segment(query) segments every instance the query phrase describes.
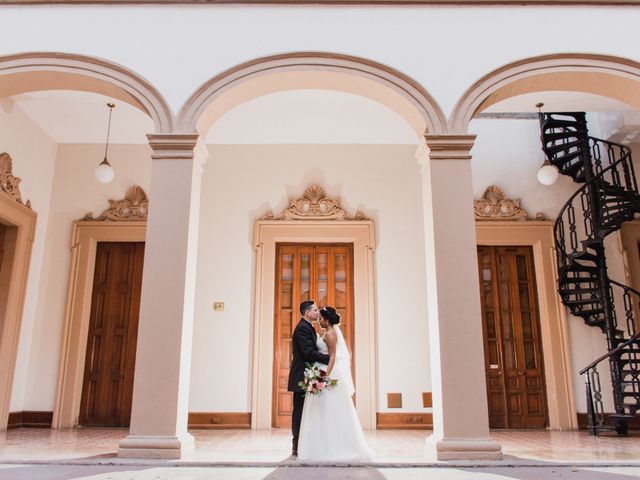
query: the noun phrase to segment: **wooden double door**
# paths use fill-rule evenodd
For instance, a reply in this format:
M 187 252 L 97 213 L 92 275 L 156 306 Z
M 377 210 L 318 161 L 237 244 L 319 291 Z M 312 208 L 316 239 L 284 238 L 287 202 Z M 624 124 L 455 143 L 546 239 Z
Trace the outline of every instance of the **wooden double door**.
M 134 372 L 144 253 L 144 242 L 100 242 L 97 246 L 89 329 L 88 334 L 83 387 L 79 420 L 79 424 L 85 426 L 101 426 L 124 427 L 130 424 Z
M 545 428 L 548 422 L 545 381 L 540 334 L 540 327 L 532 250 L 530 247 L 506 247 L 478 246 L 478 254 L 486 375 L 490 428 L 530 429 Z
M 0 224 L 0 271 L 1 269 L 5 252 L 5 239 L 7 230 L 7 226 L 1 223 Z
M 302 301 L 315 300 L 318 307 L 333 306 L 341 316 L 341 329 L 350 350 L 353 354 L 354 325 L 353 302 L 353 244 L 276 244 L 275 318 L 274 369 L 272 425 L 277 428 L 287 428 L 291 427 L 292 395 L 287 391 L 289 370 L 292 355 L 291 344 L 292 333 L 300 319 L 299 306 Z M 352 356 L 352 373 L 354 365 Z

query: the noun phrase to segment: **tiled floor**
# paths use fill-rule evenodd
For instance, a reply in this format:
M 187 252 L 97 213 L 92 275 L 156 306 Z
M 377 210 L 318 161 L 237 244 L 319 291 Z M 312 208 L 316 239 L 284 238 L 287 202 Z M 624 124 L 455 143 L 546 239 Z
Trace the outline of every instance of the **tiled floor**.
M 501 443 L 505 459 L 499 464 L 528 465 L 547 465 L 610 464 L 640 466 L 640 432 L 625 437 L 609 436 L 593 437 L 583 432 L 515 431 L 493 431 L 492 436 Z M 67 431 L 44 429 L 23 429 L 11 430 L 0 434 L 0 463 L 26 463 L 37 462 L 98 464 L 103 463 L 131 463 L 131 460 L 117 459 L 115 454 L 119 440 L 127 435 L 127 429 L 86 428 Z M 294 464 L 288 457 L 290 445 L 290 432 L 286 430 L 256 431 L 247 430 L 198 430 L 191 432 L 196 438 L 196 449 L 174 464 L 190 465 L 241 464 L 245 465 Z M 376 453 L 374 465 L 426 465 L 435 463 L 435 457 L 424 444 L 429 431 L 381 430 L 373 432 L 366 432 L 367 440 Z

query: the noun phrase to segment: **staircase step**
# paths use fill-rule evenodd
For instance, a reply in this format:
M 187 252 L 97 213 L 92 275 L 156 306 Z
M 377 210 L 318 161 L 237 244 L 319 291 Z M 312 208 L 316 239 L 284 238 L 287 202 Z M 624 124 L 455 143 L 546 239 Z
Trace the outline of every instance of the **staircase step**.
M 621 225 L 626 221 L 634 219 L 634 212 L 626 209 L 620 211 L 609 213 L 603 216 L 602 225 L 606 228 L 607 226 L 616 224 Z
M 577 284 L 581 284 L 588 283 L 595 284 L 599 283 L 599 279 L 596 275 L 597 271 L 586 271 L 583 269 L 577 263 L 573 263 L 570 265 L 565 267 L 561 267 L 560 272 L 561 275 L 560 280 L 562 284 L 568 283 Z M 572 274 L 577 274 L 580 273 L 589 273 L 593 275 L 586 275 L 578 276 Z M 579 266 L 580 270 L 573 268 Z M 592 286 L 588 287 L 592 289 Z
M 630 348 L 624 348 L 620 353 L 621 355 L 635 353 L 637 354 L 640 353 L 640 348 L 632 347 Z M 640 358 L 637 360 L 640 361 Z
M 576 132 L 580 133 L 579 128 L 579 123 L 574 119 L 561 119 L 551 116 L 547 116 L 543 122 L 543 130 L 561 128 L 574 128 Z M 565 133 L 571 133 L 570 131 Z M 553 132 L 556 133 L 561 133 L 559 132 Z
M 579 294 L 580 290 L 584 290 L 586 292 L 591 292 L 594 288 L 593 284 L 597 280 L 593 278 L 585 278 L 584 280 L 576 279 L 569 279 L 561 281 L 561 286 L 559 289 L 559 293 L 568 295 L 575 294 Z M 584 288 L 580 288 L 581 284 Z M 588 286 L 583 286 L 586 284 Z
M 633 220 L 633 216 L 625 216 L 625 217 L 609 220 L 603 223 L 601 227 L 598 231 L 598 235 L 603 239 L 610 234 L 614 232 L 619 230 L 623 224 L 629 221 Z
M 573 148 L 578 148 L 579 151 L 582 145 L 582 141 L 573 136 L 574 140 L 566 142 L 557 143 L 557 142 L 550 144 L 547 142 L 544 147 L 548 156 L 551 156 L 555 154 L 560 152 L 567 151 Z M 567 136 L 562 138 L 568 138 Z
M 596 252 L 594 248 L 588 246 L 582 250 L 568 255 L 569 259 L 580 259 L 592 261 L 597 263 L 598 258 L 595 252 Z
M 583 183 L 584 181 L 584 171 L 583 166 L 581 161 L 577 161 L 572 164 L 560 164 L 559 171 L 564 175 L 570 176 L 572 178 L 576 181 Z M 555 165 L 557 167 L 559 166 Z
M 636 408 L 640 408 L 640 399 L 638 398 L 640 394 L 638 391 L 638 384 L 636 383 L 633 388 L 633 390 L 623 391 L 623 404 L 627 407 Z
M 572 137 L 577 138 L 575 134 L 577 132 L 574 130 L 568 130 L 557 132 L 548 131 L 548 129 L 544 129 L 543 134 L 543 140 L 545 145 L 550 142 L 554 142 L 568 138 Z
M 601 329 L 604 334 L 606 330 L 606 323 L 604 319 L 596 320 L 595 321 L 591 320 L 586 320 L 585 318 L 585 323 L 589 326 L 593 327 L 597 327 Z
M 621 365 L 621 367 L 628 366 L 632 369 L 635 369 L 636 371 L 640 371 L 640 357 L 636 357 L 638 348 L 635 346 L 636 352 L 630 351 L 626 348 L 622 351 L 621 355 L 630 354 L 635 356 L 631 357 L 632 358 L 620 356 L 618 360 Z
M 560 294 L 569 301 L 573 301 L 588 302 L 596 303 L 601 301 L 602 297 L 599 293 L 599 289 L 588 288 L 583 290 L 582 294 L 579 289 L 571 290 L 567 288 L 562 288 L 558 290 Z
M 561 292 L 562 294 L 571 295 L 575 295 L 592 294 L 599 295 L 599 288 L 595 287 L 596 288 L 574 288 L 576 289 L 561 288 Z M 593 297 L 596 298 L 598 297 Z
M 563 302 L 566 306 L 570 307 L 574 307 L 593 306 L 601 304 L 601 302 L 597 300 L 592 299 L 578 300 L 566 300 L 566 298 Z M 582 313 L 579 309 L 578 312 Z
M 626 376 L 626 375 L 630 375 L 632 376 L 636 374 L 640 374 L 640 368 L 633 370 L 635 369 L 628 369 L 624 368 L 620 370 L 621 375 Z
M 634 194 L 630 194 L 630 198 L 626 198 L 622 195 L 608 196 L 601 199 L 601 206 L 602 206 L 609 210 L 616 207 L 620 208 L 620 207 L 624 206 L 630 208 L 634 208 L 638 202 L 638 198 Z
M 569 266 L 570 267 L 565 267 L 566 271 L 586 273 L 596 273 L 598 272 L 598 268 L 594 266 L 590 266 L 582 265 L 578 263 L 574 263 Z M 574 277 L 574 279 L 577 278 L 581 279 L 585 279 L 588 277 Z
M 606 189 L 600 187 L 599 189 L 605 198 L 611 197 L 612 198 L 623 198 L 631 200 L 633 199 L 637 199 L 638 195 L 635 191 L 631 190 L 621 187 L 616 187 L 620 189 L 613 190 L 613 186 Z
M 640 387 L 640 383 L 636 380 L 637 381 L 628 381 L 622 380 L 621 382 L 620 380 L 620 385 L 624 387 L 628 387 L 631 386 L 636 388 Z M 640 393 L 640 392 L 634 391 L 624 391 L 623 389 L 623 393 L 628 393 L 632 395 L 636 395 Z
M 632 399 L 639 400 L 637 399 L 638 393 L 636 392 L 623 392 L 622 395 L 626 399 Z M 633 407 L 640 406 L 640 401 L 637 403 L 625 403 L 625 406 L 629 407 Z
M 632 215 L 638 210 L 637 204 L 633 202 L 623 201 L 610 201 L 603 204 L 601 208 L 601 216 L 606 218 L 607 217 L 616 217 L 622 215 Z
M 632 365 L 637 366 L 638 364 L 637 360 L 632 359 L 628 359 L 620 358 L 617 361 L 619 368 L 626 370 L 625 367 Z M 640 368 L 636 368 L 636 370 L 640 369 Z
M 569 169 L 578 166 L 580 169 L 582 166 L 582 160 L 580 159 L 581 151 L 575 151 L 566 153 L 560 156 L 551 154 L 545 151 L 550 162 L 560 169 L 563 172 Z

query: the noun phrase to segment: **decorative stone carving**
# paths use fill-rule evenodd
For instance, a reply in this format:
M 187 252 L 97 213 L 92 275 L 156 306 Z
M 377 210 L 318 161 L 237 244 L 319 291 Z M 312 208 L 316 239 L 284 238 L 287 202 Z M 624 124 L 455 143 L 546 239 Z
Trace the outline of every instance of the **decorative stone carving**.
M 109 200 L 110 207 L 106 210 L 98 217 L 94 218 L 92 213 L 88 213 L 82 220 L 87 221 L 143 221 L 147 220 L 149 202 L 146 194 L 142 188 L 138 186 L 133 186 L 128 189 L 124 199 L 120 200 Z
M 474 205 L 475 219 L 479 221 L 488 220 L 504 220 L 508 221 L 521 220 L 532 220 L 526 210 L 521 207 L 519 200 L 508 199 L 500 188 L 496 186 L 490 186 L 485 191 L 482 198 L 474 201 Z M 537 213 L 534 220 L 541 221 L 546 219 L 542 213 Z
M 30 200 L 27 200 L 26 204 L 23 202 L 20 191 L 19 186 L 21 179 L 12 175 L 12 160 L 9 154 L 5 152 L 0 154 L 0 191 L 6 194 L 18 203 L 26 206 L 26 207 L 31 209 L 31 204 Z
M 315 184 L 307 188 L 302 197 L 295 200 L 289 199 L 290 206 L 277 216 L 270 211 L 261 218 L 261 220 L 368 220 L 368 218 L 358 211 L 353 215 L 348 214 L 340 205 L 340 199 L 329 199 L 322 187 Z

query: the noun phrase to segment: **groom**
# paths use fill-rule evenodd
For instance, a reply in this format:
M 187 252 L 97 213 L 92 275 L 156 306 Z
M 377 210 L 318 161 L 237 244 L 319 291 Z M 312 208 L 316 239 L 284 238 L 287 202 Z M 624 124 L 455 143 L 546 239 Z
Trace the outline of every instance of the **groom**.
M 329 356 L 318 351 L 317 343 L 317 335 L 312 323 L 318 320 L 320 314 L 317 306 L 313 300 L 309 300 L 300 303 L 300 313 L 302 317 L 295 329 L 292 336 L 292 360 L 289 374 L 288 391 L 293 392 L 292 432 L 293 436 L 292 455 L 297 456 L 298 440 L 305 396 L 305 391 L 297 384 L 304 380 L 305 363 L 317 362 L 327 365 L 329 361 Z

